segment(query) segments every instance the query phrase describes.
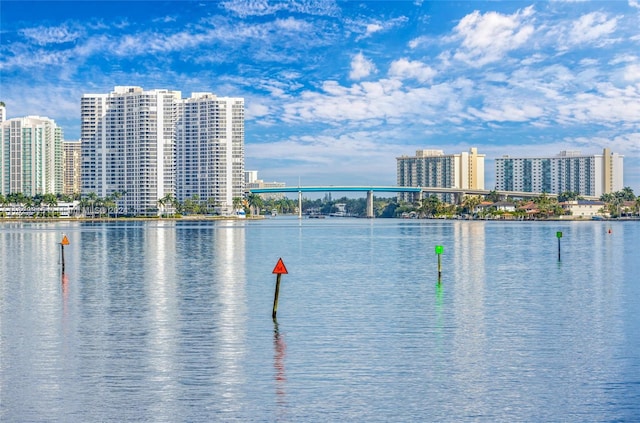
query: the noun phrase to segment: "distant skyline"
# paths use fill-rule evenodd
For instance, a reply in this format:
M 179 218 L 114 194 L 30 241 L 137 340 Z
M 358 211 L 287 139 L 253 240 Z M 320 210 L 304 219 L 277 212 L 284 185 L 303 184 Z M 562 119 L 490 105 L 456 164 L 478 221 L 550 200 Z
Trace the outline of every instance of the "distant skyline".
M 636 0 L 614 1 L 481 2 L 477 1 L 206 1 L 0 1 L 0 101 L 6 102 L 7 118 L 39 115 L 55 119 L 68 141 L 80 138 L 80 97 L 86 93 L 110 93 L 116 85 L 134 85 L 149 89 L 180 90 L 184 98 L 197 91 L 245 99 L 245 170 L 259 170 L 259 179 L 307 185 L 396 185 L 396 156 L 415 154 L 418 149 L 439 149 L 450 155 L 475 147 L 486 156 L 485 187 L 491 190 L 495 184 L 494 158 L 503 156 L 549 156 L 564 150 L 579 150 L 585 154 L 601 154 L 605 146 L 624 156 L 624 184 L 640 195 L 640 2 Z

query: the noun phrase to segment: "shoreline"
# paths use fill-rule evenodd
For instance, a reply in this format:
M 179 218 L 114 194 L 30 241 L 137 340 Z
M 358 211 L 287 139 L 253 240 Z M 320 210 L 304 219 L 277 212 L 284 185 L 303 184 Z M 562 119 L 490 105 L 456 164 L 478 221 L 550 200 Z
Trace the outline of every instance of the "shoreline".
M 231 220 L 237 221 L 252 220 L 263 220 L 265 216 L 251 216 L 244 218 L 240 218 L 233 216 L 184 216 L 182 217 L 108 217 L 95 218 L 79 217 L 38 218 L 28 217 L 8 217 L 0 218 L 0 222 L 40 222 L 44 223 L 61 222 L 88 222 L 92 223 L 109 222 L 124 222 L 137 221 L 142 222 L 165 221 L 208 221 Z
M 245 218 L 240 218 L 233 216 L 213 216 L 196 215 L 192 216 L 172 217 L 107 217 L 97 218 L 75 217 L 42 218 L 24 217 L 8 217 L 0 218 L 0 225 L 3 223 L 44 223 L 67 222 L 86 222 L 90 223 L 113 222 L 142 222 L 165 221 L 222 221 L 229 220 L 233 221 L 256 220 L 264 220 L 268 218 L 264 215 L 248 216 Z M 375 218 L 376 220 L 385 219 L 416 220 L 436 220 L 457 221 L 474 222 L 478 221 L 499 222 L 615 222 L 640 221 L 640 217 L 636 216 L 621 218 L 607 218 L 597 219 L 567 216 L 547 219 L 526 219 L 522 220 L 514 219 L 463 219 L 441 218 L 421 218 L 409 219 L 397 217 L 398 218 Z M 297 215 L 282 215 L 285 216 L 297 217 Z M 341 216 L 333 219 L 343 219 Z

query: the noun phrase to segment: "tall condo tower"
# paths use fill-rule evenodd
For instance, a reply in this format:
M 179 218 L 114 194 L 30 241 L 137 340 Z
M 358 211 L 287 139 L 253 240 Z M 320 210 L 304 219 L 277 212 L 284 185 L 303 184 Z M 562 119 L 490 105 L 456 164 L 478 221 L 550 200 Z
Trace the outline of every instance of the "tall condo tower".
M 23 117 L 4 120 L 0 125 L 0 193 L 4 195 L 21 193 L 29 198 L 39 194 L 57 194 L 63 192 L 63 175 L 62 158 L 63 132 L 52 119 L 36 116 Z
M 602 154 L 586 155 L 582 154 L 578 151 L 563 151 L 555 156 L 523 157 L 518 158 L 506 156 L 495 159 L 496 175 L 496 190 L 548 193 L 557 194 L 569 191 L 585 195 L 598 197 L 605 193 L 615 192 L 623 188 L 623 156 L 613 153 L 606 147 Z
M 176 196 L 179 201 L 197 198 L 216 207 L 224 213 L 232 213 L 233 197 L 242 197 L 244 193 L 244 99 L 238 98 L 218 97 L 211 93 L 192 93 L 191 98 L 180 101 L 176 131 Z
M 136 86 L 116 86 L 110 94 L 84 94 L 81 101 L 82 177 L 82 194 L 96 193 L 100 197 L 121 193 L 118 204 L 128 214 L 157 215 L 160 211 L 160 203 L 170 195 L 181 201 L 196 195 L 199 200 L 231 210 L 233 197 L 243 195 L 244 157 L 244 99 L 219 98 L 209 93 L 197 93 L 188 99 L 181 99 L 181 92 L 161 89 L 146 91 Z

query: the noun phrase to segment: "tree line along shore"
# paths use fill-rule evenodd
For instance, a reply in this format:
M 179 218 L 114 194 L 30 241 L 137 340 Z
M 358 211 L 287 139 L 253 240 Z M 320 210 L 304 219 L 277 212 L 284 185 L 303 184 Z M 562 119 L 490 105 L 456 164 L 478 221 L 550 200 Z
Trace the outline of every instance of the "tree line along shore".
M 602 195 L 599 201 L 588 202 L 575 192 L 565 192 L 554 197 L 544 193 L 531 199 L 501 198 L 494 190 L 484 197 L 471 195 L 464 196 L 459 204 L 450 204 L 433 195 L 414 202 L 403 202 L 394 197 L 390 198 L 375 197 L 373 204 L 375 218 L 428 218 L 530 220 L 582 218 L 572 214 L 572 206 L 576 204 L 590 204 L 594 216 L 611 219 L 624 218 L 640 218 L 640 196 L 636 196 L 631 188 L 627 187 L 620 191 Z M 149 210 L 143 215 L 129 213 L 118 206 L 118 201 L 124 193 L 115 193 L 102 199 L 94 193 L 85 196 L 45 194 L 31 197 L 18 193 L 6 195 L 0 194 L 0 219 L 56 219 L 65 218 L 95 220 L 100 219 L 151 219 L 155 218 L 176 219 L 213 219 L 238 218 L 234 215 L 223 215 L 218 212 L 220 206 L 209 199 L 200 199 L 197 195 L 180 203 L 170 194 L 158 200 L 158 209 Z M 302 214 L 316 216 L 333 216 L 366 217 L 366 199 L 342 197 L 334 200 L 329 193 L 321 199 L 302 199 Z M 298 214 L 298 201 L 284 197 L 264 199 L 259 194 L 251 194 L 233 199 L 233 210 L 242 210 L 247 218 L 260 218 L 264 216 Z

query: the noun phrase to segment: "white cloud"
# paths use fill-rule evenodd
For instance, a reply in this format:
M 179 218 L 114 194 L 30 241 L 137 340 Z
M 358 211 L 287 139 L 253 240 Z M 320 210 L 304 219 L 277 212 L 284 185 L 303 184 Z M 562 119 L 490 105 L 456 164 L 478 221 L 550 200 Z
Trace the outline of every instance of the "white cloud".
M 300 32 L 301 31 L 306 31 L 311 29 L 311 25 L 306 22 L 292 17 L 288 17 L 287 19 L 278 19 L 274 22 L 276 27 L 290 31 Z
M 430 37 L 424 36 L 419 36 L 409 41 L 408 46 L 412 49 L 414 49 L 426 43 L 430 40 Z
M 629 6 L 640 9 L 640 2 L 637 0 L 629 0 L 628 2 Z
M 363 53 L 359 53 L 352 57 L 351 66 L 351 70 L 349 75 L 350 79 L 355 80 L 359 80 L 367 77 L 372 73 L 376 71 L 376 68 L 372 61 L 364 57 Z
M 520 104 L 503 104 L 501 108 L 493 108 L 489 107 L 479 110 L 472 107 L 468 110 L 470 114 L 488 122 L 525 122 L 542 116 L 544 112 L 542 108 L 534 105 Z
M 510 51 L 518 48 L 525 44 L 534 33 L 533 18 L 533 6 L 509 15 L 505 15 L 495 12 L 488 12 L 483 15 L 476 11 L 464 17 L 454 29 L 455 34 L 454 39 L 462 39 L 461 47 L 455 53 L 454 58 L 463 61 L 472 66 L 480 66 L 500 60 Z
M 323 16 L 336 16 L 340 11 L 334 0 L 315 0 L 311 1 L 299 0 L 275 1 L 258 0 L 233 0 L 229 1 L 224 1 L 220 3 L 221 7 L 227 10 L 235 13 L 239 16 L 244 18 L 250 16 L 262 16 L 274 14 L 281 12 L 292 12 Z
M 617 23 L 617 18 L 608 19 L 604 13 L 598 12 L 593 12 L 582 16 L 578 20 L 574 22 L 569 34 L 569 42 L 574 45 L 585 44 L 601 39 L 615 31 Z
M 256 102 L 246 103 L 245 110 L 245 116 L 247 120 L 256 119 L 261 117 L 268 116 L 270 112 L 269 107 L 263 104 L 255 103 Z
M 391 125 L 407 126 L 408 122 L 414 123 L 437 119 L 438 123 L 460 121 L 469 117 L 464 112 L 465 102 L 473 93 L 472 81 L 459 79 L 446 83 L 438 84 L 427 87 L 410 88 L 404 87 L 401 81 L 396 79 L 381 79 L 377 81 L 355 84 L 350 87 L 344 87 L 334 81 L 326 81 L 322 87 L 322 92 L 305 91 L 298 97 L 283 105 L 283 119 L 288 122 L 314 122 L 337 126 L 348 124 L 355 127 L 380 125 L 385 122 Z
M 599 60 L 598 59 L 588 58 L 583 58 L 585 59 L 581 59 L 579 63 L 582 66 L 595 66 L 599 64 Z
M 346 22 L 355 28 L 353 32 L 362 34 L 355 39 L 359 41 L 380 32 L 389 31 L 404 24 L 409 21 L 407 17 L 402 16 L 397 18 L 385 20 L 364 21 L 360 20 L 348 21 Z
M 569 122 L 578 122 L 587 124 L 602 124 L 607 125 L 626 124 L 637 127 L 640 122 L 640 84 L 623 88 L 614 87 L 611 83 L 602 83 L 597 85 L 597 91 L 577 94 L 571 101 L 558 107 L 559 119 L 565 118 Z
M 430 81 L 437 73 L 436 71 L 427 65 L 419 61 L 411 61 L 405 58 L 403 58 L 392 62 L 389 71 L 389 76 L 401 78 L 412 78 L 422 83 Z
M 26 28 L 21 30 L 20 33 L 27 38 L 34 41 L 37 45 L 56 44 L 66 43 L 76 41 L 82 34 L 80 31 L 71 29 L 66 26 L 58 26 L 50 27 L 40 26 L 35 28 Z
M 625 160 L 631 157 L 640 157 L 640 132 L 632 132 L 610 137 L 607 134 L 600 134 L 590 137 L 579 137 L 571 138 L 567 140 L 580 148 L 593 152 L 597 152 L 606 147 L 610 148 L 613 152 L 621 154 L 625 156 Z
M 614 65 L 622 63 L 632 63 L 640 61 L 640 57 L 633 55 L 627 54 L 623 54 L 621 55 L 617 55 L 610 61 L 609 62 L 610 65 Z
M 271 164 L 285 157 L 293 159 L 285 164 L 272 169 L 273 179 L 287 180 L 292 184 L 298 184 L 298 176 L 303 175 L 302 185 L 311 185 L 315 183 L 330 184 L 339 184 L 346 179 L 353 185 L 362 184 L 367 185 L 380 182 L 386 175 L 389 179 L 386 184 L 393 185 L 396 165 L 394 158 L 416 149 L 388 142 L 384 143 L 378 142 L 381 137 L 388 141 L 400 135 L 394 132 L 352 131 L 345 134 L 334 134 L 330 129 L 316 135 L 294 136 L 268 144 L 252 144 L 245 153 L 248 162 L 268 160 Z M 335 171 L 337 166 L 341 169 L 338 175 Z
M 383 30 L 383 26 L 377 23 L 373 23 L 375 24 L 371 24 L 367 25 L 366 30 L 366 36 L 368 36 L 376 32 Z
M 631 64 L 627 66 L 626 66 L 624 70 L 624 79 L 631 82 L 640 81 L 640 64 Z

